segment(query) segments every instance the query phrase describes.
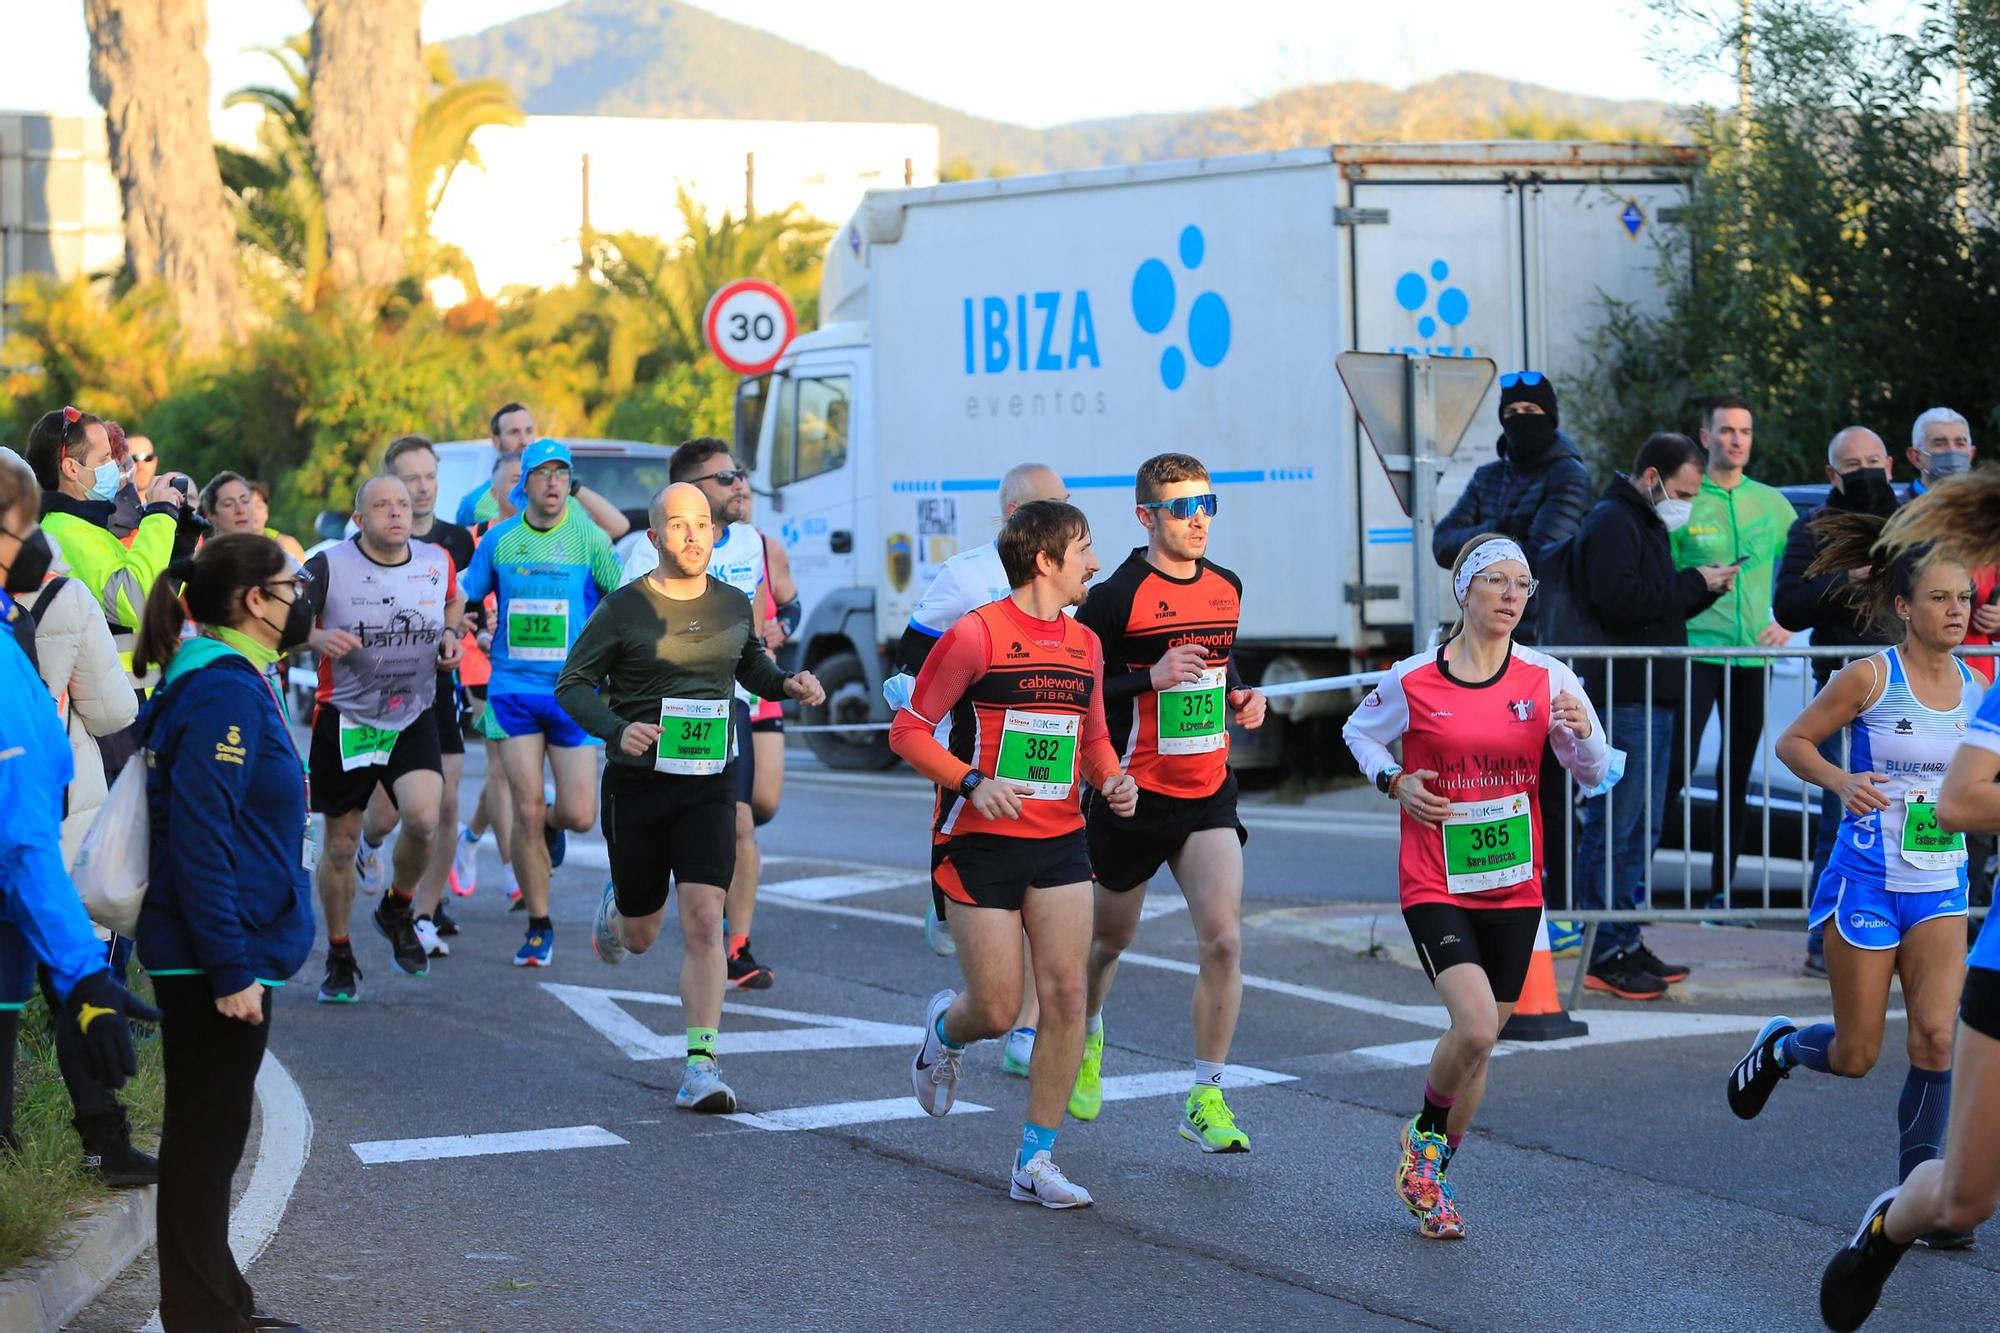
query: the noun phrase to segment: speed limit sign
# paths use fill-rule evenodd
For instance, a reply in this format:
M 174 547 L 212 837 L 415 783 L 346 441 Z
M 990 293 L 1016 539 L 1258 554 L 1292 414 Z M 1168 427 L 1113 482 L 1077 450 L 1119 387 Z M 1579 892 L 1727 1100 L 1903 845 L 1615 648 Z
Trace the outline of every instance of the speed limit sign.
M 707 305 L 702 322 L 707 346 L 723 365 L 741 375 L 760 375 L 772 369 L 797 330 L 795 313 L 789 299 L 778 287 L 759 279 L 739 279 L 720 288 Z

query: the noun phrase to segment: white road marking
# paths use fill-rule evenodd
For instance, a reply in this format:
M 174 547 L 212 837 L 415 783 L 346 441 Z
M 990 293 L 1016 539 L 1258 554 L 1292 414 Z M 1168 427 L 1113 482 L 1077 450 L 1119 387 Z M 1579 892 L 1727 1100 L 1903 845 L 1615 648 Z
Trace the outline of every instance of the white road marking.
M 1186 1096 L 1192 1086 L 1190 1070 L 1182 1068 L 1143 1074 L 1110 1076 L 1102 1080 L 1103 1100 L 1107 1102 L 1166 1096 Z M 1222 1086 L 1229 1088 L 1273 1085 L 1298 1081 L 1296 1076 L 1232 1064 L 1225 1067 Z
M 598 1125 L 586 1125 L 537 1130 L 351 1143 L 350 1148 L 365 1165 L 369 1165 L 626 1145 L 628 1141 Z
M 818 901 L 848 897 L 926 882 L 929 877 L 924 872 L 871 869 L 841 874 L 813 876 L 787 880 L 765 881 L 759 884 L 760 895 L 779 895 L 790 898 Z
M 1495 1055 L 1550 1052 L 1624 1043 L 1736 1034 L 1745 1035 L 1757 1033 L 1767 1020 L 1767 1016 L 1685 1012 L 1602 1010 L 1585 1011 L 1582 1017 L 1590 1026 L 1589 1034 L 1543 1042 L 1502 1042 L 1493 1050 Z M 1347 1054 L 1386 1064 L 1411 1067 L 1429 1064 L 1437 1039 L 1424 1039 L 1358 1048 Z M 1833 1021 L 1830 1015 L 1794 1020 L 1801 1026 Z M 1891 1021 L 1905 1015 L 1892 1009 L 1887 1016 Z
M 724 1002 L 723 1013 L 789 1021 L 810 1026 L 768 1030 L 720 1030 L 716 1047 L 718 1056 L 812 1050 L 835 1050 L 910 1045 L 922 1037 L 922 1025 L 883 1023 L 857 1018 Z M 603 989 L 545 982 L 540 987 L 558 999 L 634 1061 L 685 1059 L 685 1033 L 664 1034 L 653 1031 L 624 1008 L 625 1004 L 681 1008 L 681 998 L 672 994 L 638 991 Z
M 757 1113 L 742 1112 L 725 1115 L 723 1119 L 766 1131 L 785 1132 L 822 1129 L 847 1125 L 927 1118 L 927 1114 L 910 1095 L 895 1098 L 839 1102 L 788 1108 Z M 986 1113 L 993 1109 L 987 1106 L 962 1101 L 955 1104 L 949 1115 Z

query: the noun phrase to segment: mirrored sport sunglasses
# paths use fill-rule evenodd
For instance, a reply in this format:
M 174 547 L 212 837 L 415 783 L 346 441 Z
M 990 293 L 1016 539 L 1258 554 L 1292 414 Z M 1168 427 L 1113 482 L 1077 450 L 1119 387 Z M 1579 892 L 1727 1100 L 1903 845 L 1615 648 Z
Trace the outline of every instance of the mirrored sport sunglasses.
M 1174 518 L 1183 521 L 1191 519 L 1197 511 L 1211 517 L 1216 514 L 1218 506 L 1218 496 L 1210 493 L 1142 503 L 1139 507 L 1152 510 L 1164 510 Z
M 1519 386 L 1534 387 L 1542 383 L 1544 376 L 1542 372 L 1535 370 L 1502 373 L 1498 379 L 1499 387 L 1504 390 Z

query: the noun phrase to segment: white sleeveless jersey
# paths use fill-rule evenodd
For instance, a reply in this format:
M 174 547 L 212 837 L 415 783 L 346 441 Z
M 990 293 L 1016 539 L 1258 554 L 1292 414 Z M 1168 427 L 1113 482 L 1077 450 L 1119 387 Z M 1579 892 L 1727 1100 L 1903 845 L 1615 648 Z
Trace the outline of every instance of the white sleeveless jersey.
M 1909 684 L 1899 652 L 1893 648 L 1869 660 L 1889 676 L 1880 698 L 1849 725 L 1849 771 L 1883 773 L 1889 781 L 1877 789 L 1890 801 L 1887 808 L 1861 817 L 1843 810 L 1836 843 L 1828 862 L 1828 872 L 1862 884 L 1899 892 L 1934 892 L 1967 886 L 1967 875 L 1962 856 L 1956 866 L 1914 864 L 1904 852 L 1910 801 L 1934 803 L 1954 753 L 1978 710 L 1984 687 L 1981 678 L 1957 661 L 1962 690 L 1956 708 L 1935 712 L 1918 700 Z

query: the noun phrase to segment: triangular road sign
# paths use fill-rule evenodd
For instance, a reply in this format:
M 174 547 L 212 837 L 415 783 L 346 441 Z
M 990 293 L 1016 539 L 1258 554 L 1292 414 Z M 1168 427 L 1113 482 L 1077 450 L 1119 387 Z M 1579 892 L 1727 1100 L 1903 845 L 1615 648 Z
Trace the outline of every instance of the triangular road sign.
M 1409 357 L 1403 354 L 1348 351 L 1337 356 L 1337 369 L 1405 513 L 1410 512 L 1410 489 L 1412 478 L 1408 392 Z M 1496 366 L 1489 358 L 1430 358 L 1433 386 L 1434 418 L 1433 457 L 1447 459 L 1456 448 L 1493 382 Z

